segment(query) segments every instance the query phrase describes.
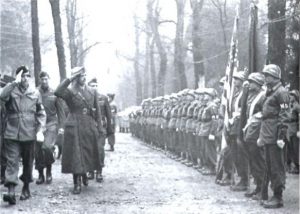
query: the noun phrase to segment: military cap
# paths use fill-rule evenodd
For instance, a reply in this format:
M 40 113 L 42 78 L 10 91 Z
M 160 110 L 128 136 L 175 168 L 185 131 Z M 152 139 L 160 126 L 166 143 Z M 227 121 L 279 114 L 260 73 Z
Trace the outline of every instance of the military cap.
M 113 93 L 107 93 L 107 96 L 111 98 L 114 98 L 115 96 L 115 94 Z
M 270 65 L 266 65 L 263 70 L 262 73 L 265 74 L 272 76 L 278 79 L 282 78 L 281 77 L 281 71 L 280 67 L 274 64 L 268 64 Z
M 233 74 L 233 78 L 239 79 L 243 81 L 247 80 L 246 79 L 246 76 L 244 71 L 237 71 L 239 72 L 234 72 Z
M 39 74 L 39 78 L 48 77 L 49 77 L 49 74 L 47 72 L 43 71 L 42 70 Z
M 251 81 L 255 82 L 256 83 L 261 86 L 264 85 L 265 78 L 263 74 L 256 72 L 255 73 L 251 73 L 248 77 L 248 80 Z
M 217 93 L 215 89 L 213 88 L 205 88 L 204 90 L 204 94 L 208 94 L 209 95 L 213 98 L 217 96 Z
M 88 83 L 88 84 L 95 83 L 99 83 L 97 81 L 97 77 L 96 79 L 95 77 L 91 79 Z
M 187 96 L 188 95 L 192 97 L 195 98 L 195 90 L 191 89 L 187 92 Z
M 171 96 L 169 95 L 164 95 L 163 99 L 166 100 L 170 100 L 171 98 Z
M 177 94 L 173 93 L 170 95 L 170 99 L 173 100 L 178 100 L 178 98 Z
M 85 72 L 85 68 L 83 67 L 74 67 L 73 69 L 72 67 L 71 73 L 71 77 L 73 77 L 79 74 L 84 74 Z
M 29 69 L 25 66 L 23 65 L 19 67 L 16 69 L 16 75 L 18 75 L 21 71 L 23 76 L 23 74 L 30 74 Z

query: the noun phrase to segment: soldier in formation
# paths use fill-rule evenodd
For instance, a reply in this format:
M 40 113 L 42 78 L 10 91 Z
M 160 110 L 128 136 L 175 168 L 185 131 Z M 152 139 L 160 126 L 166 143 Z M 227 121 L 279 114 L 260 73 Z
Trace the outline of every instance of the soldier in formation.
M 141 139 L 147 144 L 158 150 L 164 151 L 167 156 L 199 171 L 204 175 L 216 175 L 216 183 L 222 186 L 230 185 L 230 191 L 243 191 L 245 196 L 259 201 L 264 208 L 278 208 L 283 206 L 282 194 L 285 187 L 285 164 L 293 165 L 292 173 L 299 173 L 299 90 L 294 90 L 289 93 L 281 84 L 281 69 L 276 65 L 267 65 L 262 72 L 253 73 L 248 76 L 242 71 L 234 72 L 233 77 L 233 85 L 232 102 L 226 108 L 222 90 L 225 82 L 225 78 L 221 79 L 219 84 L 221 90 L 218 97 L 216 89 L 211 88 L 185 89 L 177 93 L 143 100 L 141 106 L 141 110 L 129 113 L 131 134 Z M 269 181 L 273 191 L 273 195 L 270 199 L 268 195 Z M 250 188 L 250 180 L 253 176 L 255 187 L 252 191 Z M 288 158 L 284 157 L 285 146 L 288 150 Z M 239 180 L 235 182 L 237 175 Z M 228 116 L 226 112 L 231 112 Z

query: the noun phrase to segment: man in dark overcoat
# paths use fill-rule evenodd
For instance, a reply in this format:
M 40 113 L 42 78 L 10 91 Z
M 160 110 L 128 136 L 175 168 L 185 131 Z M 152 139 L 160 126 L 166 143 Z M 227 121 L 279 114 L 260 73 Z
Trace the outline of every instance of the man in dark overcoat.
M 62 173 L 72 173 L 73 175 L 74 188 L 73 193 L 76 194 L 81 194 L 81 177 L 84 185 L 87 185 L 87 178 L 86 174 L 91 171 L 97 170 L 98 164 L 99 166 L 97 141 L 102 133 L 104 132 L 101 120 L 101 114 L 99 105 L 97 92 L 86 86 L 86 75 L 84 67 L 76 67 L 72 69 L 72 77 L 64 80 L 57 88 L 54 94 L 64 100 L 69 108 L 70 111 L 65 123 L 64 138 L 62 154 Z M 68 86 L 72 83 L 71 87 Z

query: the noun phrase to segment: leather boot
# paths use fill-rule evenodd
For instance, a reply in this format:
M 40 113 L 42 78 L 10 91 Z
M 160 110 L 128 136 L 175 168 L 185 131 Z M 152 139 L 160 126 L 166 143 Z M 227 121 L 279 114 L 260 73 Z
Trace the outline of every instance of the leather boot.
M 82 174 L 82 182 L 84 186 L 88 186 L 88 179 L 86 174 L 84 174 L 86 173 Z
M 73 174 L 73 179 L 74 185 L 73 194 L 80 194 L 81 192 L 81 181 L 80 177 L 82 176 L 75 174 Z
M 110 145 L 110 151 L 112 151 L 113 153 L 114 149 L 114 145 Z
M 95 178 L 94 171 L 89 172 L 87 173 L 87 177 L 89 180 L 93 180 Z
M 52 165 L 48 165 L 50 166 L 47 166 L 46 171 L 46 183 L 49 184 L 52 182 Z
M 102 169 L 101 169 L 97 171 L 96 174 L 96 182 L 100 183 L 103 182 L 102 171 Z
M 266 208 L 273 209 L 283 207 L 283 203 L 282 196 L 280 199 L 279 197 L 274 195 L 271 199 L 265 202 L 264 201 L 263 207 Z
M 8 188 L 8 193 L 3 195 L 3 200 L 4 202 L 8 202 L 10 205 L 14 205 L 16 204 L 15 191 L 15 186 L 13 185 L 9 185 Z
M 26 200 L 30 198 L 31 196 L 29 188 L 29 183 L 24 183 L 24 185 L 22 189 L 21 195 L 20 196 L 20 200 Z
M 39 174 L 39 176 L 36 182 L 37 185 L 43 184 L 45 182 L 45 178 L 43 172 L 43 170 L 38 170 Z

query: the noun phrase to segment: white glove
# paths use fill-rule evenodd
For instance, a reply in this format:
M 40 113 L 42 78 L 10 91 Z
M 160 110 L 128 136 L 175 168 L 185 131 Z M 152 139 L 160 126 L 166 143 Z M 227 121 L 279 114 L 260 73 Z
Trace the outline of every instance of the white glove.
M 300 131 L 297 131 L 297 137 L 300 138 Z
M 22 74 L 24 72 L 20 71 L 16 76 L 15 81 L 16 83 L 20 83 L 21 82 Z
M 277 140 L 277 144 L 279 148 L 283 149 L 283 148 L 285 144 L 286 143 L 282 140 Z
M 215 136 L 213 135 L 209 135 L 208 139 L 211 141 L 214 141 L 215 140 Z
M 36 136 L 36 140 L 39 142 L 44 142 L 44 135 L 42 131 L 38 131 L 40 132 L 37 132 Z
M 58 130 L 58 134 L 63 135 L 64 134 L 64 130 L 65 129 L 61 128 Z
M 176 132 L 180 131 L 178 130 L 180 129 L 176 128 Z
M 260 139 L 258 139 L 257 142 L 257 146 L 260 147 L 264 146 L 264 145 Z

